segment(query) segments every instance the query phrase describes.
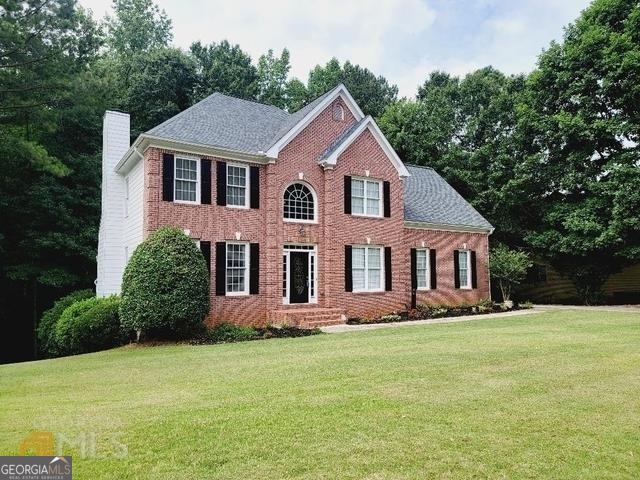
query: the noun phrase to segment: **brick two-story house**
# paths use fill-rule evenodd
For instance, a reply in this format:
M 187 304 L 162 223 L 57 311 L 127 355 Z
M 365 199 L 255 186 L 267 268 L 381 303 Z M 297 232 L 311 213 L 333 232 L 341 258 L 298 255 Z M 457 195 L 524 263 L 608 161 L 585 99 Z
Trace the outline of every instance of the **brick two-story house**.
M 494 228 L 431 168 L 404 165 L 370 116 L 364 115 L 343 84 L 338 86 L 292 115 L 277 108 L 216 93 L 138 137 L 133 144 L 129 145 L 129 115 L 110 111 L 105 114 L 103 160 L 102 206 L 98 254 L 97 295 L 118 294 L 125 265 L 138 243 L 164 225 L 178 226 L 199 244 L 211 271 L 211 308 L 207 322 L 228 321 L 257 324 L 285 322 L 307 326 L 343 321 L 352 316 L 371 316 L 407 309 L 419 302 L 456 304 L 489 298 L 488 237 Z

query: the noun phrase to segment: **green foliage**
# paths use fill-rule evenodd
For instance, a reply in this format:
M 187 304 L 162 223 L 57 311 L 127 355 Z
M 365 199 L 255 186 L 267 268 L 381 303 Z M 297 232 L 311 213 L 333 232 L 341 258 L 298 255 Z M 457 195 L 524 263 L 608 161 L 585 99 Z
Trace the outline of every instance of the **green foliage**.
M 155 49 L 168 46 L 173 37 L 172 28 L 172 23 L 164 11 L 160 9 L 152 0 L 113 0 L 112 5 L 114 16 L 107 16 L 104 23 L 108 34 L 107 43 L 112 54 L 122 57 L 149 52 Z
M 257 69 L 252 63 L 251 57 L 240 48 L 237 44 L 232 46 L 226 39 L 217 44 L 213 43 L 207 46 L 203 46 L 200 41 L 193 43 L 189 50 L 197 65 L 198 79 L 194 91 L 194 100 L 198 101 L 215 92 L 219 92 L 239 98 L 251 100 L 255 99 L 258 91 L 258 80 Z
M 96 294 L 91 290 L 86 289 L 71 293 L 57 300 L 51 308 L 44 312 L 40 320 L 36 331 L 38 348 L 39 355 L 43 357 L 54 357 L 58 355 L 57 344 L 54 337 L 56 325 L 64 311 L 71 305 L 83 300 L 93 297 Z
M 389 85 L 388 81 L 382 76 L 377 76 L 368 69 L 347 61 L 343 65 L 334 57 L 324 66 L 316 65 L 309 75 L 307 84 L 308 96 L 312 99 L 318 97 L 341 83 L 345 85 L 357 103 L 365 114 L 375 117 L 379 117 L 387 106 L 393 103 L 397 99 L 398 89 L 396 85 Z
M 510 300 L 513 287 L 521 283 L 526 276 L 528 270 L 533 264 L 527 252 L 510 249 L 505 244 L 499 244 L 491 249 L 489 263 L 490 274 L 492 278 L 498 282 L 502 294 L 503 300 L 506 302 Z
M 209 309 L 209 273 L 204 258 L 193 240 L 176 227 L 163 227 L 152 234 L 136 248 L 125 269 L 122 285 L 122 300 L 120 308 L 121 321 L 125 330 L 143 332 L 149 337 L 163 339 L 186 338 L 202 325 L 203 320 Z
M 253 340 L 257 339 L 259 337 L 259 333 L 257 329 L 253 327 L 236 325 L 231 323 L 223 322 L 208 330 L 206 337 L 210 342 L 217 343 L 233 342 Z
M 257 70 L 258 80 L 258 87 L 257 100 L 261 103 L 269 104 L 284 109 L 287 107 L 286 91 L 288 74 L 290 69 L 289 52 L 285 47 L 279 57 L 275 57 L 272 49 L 269 49 L 267 54 L 263 55 L 259 58 Z
M 197 335 L 191 340 L 190 344 L 205 344 L 226 343 L 246 341 L 273 338 L 287 338 L 308 336 L 323 333 L 318 329 L 305 329 L 293 326 L 282 326 L 268 325 L 264 327 L 246 326 L 237 325 L 227 322 L 222 322 L 211 328 L 208 328 L 202 335 Z
M 120 299 L 116 296 L 104 298 L 94 297 L 77 301 L 66 308 L 63 312 L 55 326 L 54 336 L 58 355 L 73 355 L 103 350 L 117 346 L 122 344 L 124 339 L 121 328 L 118 314 Z

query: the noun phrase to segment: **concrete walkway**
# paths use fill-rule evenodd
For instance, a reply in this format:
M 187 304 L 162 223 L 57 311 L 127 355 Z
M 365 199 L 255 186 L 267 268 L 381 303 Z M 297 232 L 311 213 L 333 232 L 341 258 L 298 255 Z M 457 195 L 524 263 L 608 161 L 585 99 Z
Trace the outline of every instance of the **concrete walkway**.
M 394 328 L 411 325 L 422 325 L 442 323 L 450 323 L 481 320 L 493 318 L 497 318 L 535 314 L 553 310 L 579 310 L 602 311 L 621 312 L 640 313 L 640 305 L 623 305 L 601 306 L 557 305 L 535 305 L 534 308 L 514 311 L 453 317 L 406 321 L 398 322 L 351 325 L 346 324 L 323 327 L 320 329 L 324 332 L 333 333 L 366 330 L 370 330 L 384 328 Z
M 346 324 L 323 327 L 320 328 L 321 332 L 334 333 L 376 329 L 385 328 L 395 328 L 412 325 L 422 325 L 442 323 L 451 323 L 469 321 L 483 320 L 484 319 L 526 315 L 539 313 L 543 310 L 533 308 L 531 309 L 517 310 L 513 311 L 487 314 L 467 315 L 463 316 L 416 320 L 385 323 L 378 323 L 351 325 Z

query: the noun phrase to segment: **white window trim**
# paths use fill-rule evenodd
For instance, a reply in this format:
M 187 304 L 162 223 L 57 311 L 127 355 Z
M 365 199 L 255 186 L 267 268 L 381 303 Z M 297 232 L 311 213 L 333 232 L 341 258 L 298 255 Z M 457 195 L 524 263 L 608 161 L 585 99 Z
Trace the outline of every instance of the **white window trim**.
M 174 203 L 189 204 L 200 204 L 201 196 L 200 189 L 201 191 L 201 163 L 200 158 L 190 156 L 182 155 L 176 155 L 174 158 L 174 178 L 173 182 L 174 198 Z M 195 201 L 185 200 L 176 200 L 176 194 L 177 189 L 176 186 L 176 182 L 182 179 L 178 179 L 176 174 L 178 159 L 184 160 L 195 161 L 196 163 L 196 181 Z
M 302 181 L 295 181 L 286 185 L 283 191 L 281 196 L 283 204 L 282 205 L 282 217 L 284 222 L 291 223 L 296 223 L 317 224 L 319 216 L 319 205 L 317 195 L 314 188 L 306 182 Z M 311 192 L 313 198 L 314 206 L 314 220 L 294 219 L 285 218 L 284 213 L 284 195 L 287 189 L 294 184 L 301 184 L 306 186 Z
M 386 266 L 384 260 L 384 247 L 380 245 L 352 245 L 352 269 L 351 273 L 352 277 L 352 284 L 353 282 L 353 250 L 357 248 L 361 248 L 365 249 L 365 265 L 364 269 L 365 273 L 365 288 L 363 289 L 352 288 L 352 293 L 360 293 L 383 292 L 385 291 L 385 272 Z M 373 289 L 369 288 L 369 268 L 368 264 L 369 260 L 369 249 L 379 249 L 380 261 L 380 269 L 379 288 Z
M 287 244 L 283 249 L 283 256 L 286 256 L 286 272 L 287 276 L 286 281 L 286 289 L 283 298 L 283 305 L 302 305 L 317 304 L 318 300 L 318 258 L 317 245 L 302 244 L 298 245 L 292 244 Z M 309 278 L 314 282 L 313 295 L 311 293 L 311 289 L 310 287 L 309 300 L 308 304 L 300 303 L 291 304 L 289 300 L 290 298 L 290 292 L 291 278 L 290 274 L 291 270 L 290 263 L 290 252 L 309 252 Z M 314 260 L 313 264 L 315 268 L 312 275 L 311 268 L 312 262 L 311 260 L 312 256 Z
M 383 186 L 383 182 L 380 180 L 363 177 L 352 177 L 351 192 L 351 199 L 352 203 L 351 208 L 352 215 L 357 216 L 361 216 L 371 218 L 383 218 L 383 205 L 384 199 Z M 368 201 L 367 192 L 367 182 L 372 183 L 377 183 L 379 186 L 379 190 L 380 196 L 378 200 L 379 201 L 377 214 L 371 214 L 367 213 L 367 205 Z M 364 181 L 364 188 L 363 213 L 353 213 L 353 180 Z
M 460 279 L 460 289 L 467 290 L 472 290 L 471 271 L 472 267 L 470 261 L 471 259 L 470 250 L 459 250 L 459 255 L 465 254 L 467 258 L 467 266 L 466 285 L 462 286 L 462 278 L 460 275 L 460 263 L 458 258 L 458 272 L 456 272 Z
M 425 276 L 424 280 L 426 285 L 421 287 L 419 286 L 416 288 L 421 291 L 431 290 L 431 286 L 430 282 L 431 278 L 430 271 L 431 273 L 430 266 L 431 268 L 430 261 L 430 248 L 420 248 L 416 250 L 416 277 L 418 277 L 417 256 L 419 252 L 424 252 L 426 257 L 425 268 Z
M 248 166 L 243 164 L 237 163 L 233 163 L 227 162 L 226 167 L 226 185 L 228 189 L 229 185 L 229 167 L 241 168 L 245 170 L 245 187 L 244 205 L 233 205 L 229 204 L 229 198 L 226 191 L 225 194 L 226 202 L 226 206 L 230 208 L 243 209 L 249 209 L 250 203 L 250 170 Z
M 250 270 L 250 246 L 248 242 L 225 242 L 225 296 L 249 296 Z M 244 247 L 245 262 L 244 273 L 244 291 L 230 292 L 228 289 L 228 285 L 227 281 L 228 277 L 227 272 L 227 261 L 228 249 L 229 245 L 243 245 Z

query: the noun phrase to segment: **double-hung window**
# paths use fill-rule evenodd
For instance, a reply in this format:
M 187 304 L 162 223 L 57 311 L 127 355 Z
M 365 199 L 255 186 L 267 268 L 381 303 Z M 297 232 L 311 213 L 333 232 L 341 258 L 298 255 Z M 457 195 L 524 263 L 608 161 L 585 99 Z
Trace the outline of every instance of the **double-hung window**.
M 249 294 L 248 283 L 249 273 L 248 275 L 249 264 L 247 254 L 247 244 L 243 243 L 226 243 L 226 295 L 234 295 Z
M 471 280 L 470 255 L 470 251 L 466 250 L 457 250 L 458 262 L 458 269 L 457 276 L 459 280 L 459 284 L 460 288 L 465 289 L 471 288 Z
M 200 184 L 199 177 L 199 159 L 182 158 L 177 156 L 175 158 L 174 187 L 174 200 L 184 202 L 197 203 L 199 196 L 199 188 Z
M 416 269 L 417 289 L 430 289 L 430 282 L 429 253 L 429 249 L 416 249 Z
M 245 166 L 231 164 L 227 164 L 226 201 L 226 205 L 231 206 L 248 207 L 248 168 Z
M 351 213 L 357 215 L 374 216 L 378 217 L 382 216 L 382 187 L 381 182 L 377 180 L 373 180 L 356 178 L 351 178 Z
M 354 246 L 352 249 L 352 271 L 353 291 L 383 291 L 383 249 L 380 247 L 364 246 Z

